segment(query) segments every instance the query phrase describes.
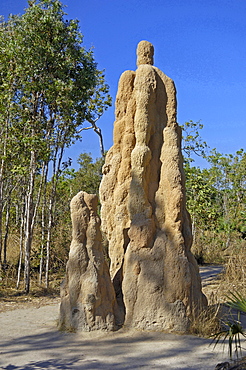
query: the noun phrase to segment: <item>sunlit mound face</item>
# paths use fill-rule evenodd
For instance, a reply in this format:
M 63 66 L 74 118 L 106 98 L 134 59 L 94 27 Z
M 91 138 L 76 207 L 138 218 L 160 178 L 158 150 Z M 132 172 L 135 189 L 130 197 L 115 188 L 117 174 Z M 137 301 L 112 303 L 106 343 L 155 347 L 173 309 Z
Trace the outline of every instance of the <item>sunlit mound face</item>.
M 146 64 L 153 65 L 154 48 L 152 44 L 150 42 L 146 41 L 140 41 L 137 48 L 137 66 L 138 66 L 142 64 Z

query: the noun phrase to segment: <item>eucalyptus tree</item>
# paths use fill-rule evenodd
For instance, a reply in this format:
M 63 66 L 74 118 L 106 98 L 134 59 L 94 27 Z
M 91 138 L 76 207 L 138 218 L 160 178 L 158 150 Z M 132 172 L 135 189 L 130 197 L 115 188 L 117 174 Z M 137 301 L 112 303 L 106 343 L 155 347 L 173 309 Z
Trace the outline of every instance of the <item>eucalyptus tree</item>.
M 199 121 L 195 122 L 191 120 L 190 121 L 186 121 L 183 125 L 180 125 L 182 129 L 182 150 L 185 161 L 193 162 L 194 161 L 193 157 L 196 156 L 203 157 L 205 160 L 208 153 L 209 146 L 202 138 L 200 132 L 203 128 L 203 124 Z
M 14 28 L 16 24 L 16 18 L 12 16 L 7 24 L 1 18 L 0 27 L 0 114 L 0 197 L 0 263 L 2 255 L 3 218 L 3 212 L 7 201 L 10 202 L 10 195 L 13 189 L 17 184 L 23 170 L 21 170 L 22 165 L 19 153 L 23 152 L 23 147 L 20 143 L 21 136 L 23 132 L 21 123 L 19 122 L 20 108 L 16 102 L 18 94 L 18 78 L 15 72 L 14 52 L 15 50 Z M 17 181 L 13 184 L 14 177 Z
M 197 250 L 202 250 L 207 245 L 212 254 L 222 257 L 222 250 L 229 252 L 228 247 L 237 246 L 242 245 L 242 238 L 246 240 L 246 152 L 242 149 L 238 150 L 235 154 L 221 154 L 216 149 L 210 150 L 207 144 L 200 135 L 200 131 L 204 126 L 199 122 L 188 121 L 182 125 L 183 131 L 183 152 L 185 165 L 187 205 L 189 211 L 192 219 L 194 245 Z M 204 158 L 206 167 L 202 169 L 194 165 L 194 154 Z
M 224 249 L 227 249 L 230 245 L 232 233 L 236 230 L 243 235 L 246 230 L 245 226 L 246 218 L 246 154 L 243 149 L 238 150 L 235 154 L 236 155 L 230 154 L 223 155 L 214 149 L 208 157 L 208 161 L 210 164 L 210 176 L 213 181 L 218 193 L 218 201 L 220 202 L 221 208 L 220 230 L 225 232 L 226 238 L 224 245 Z
M 1 69 L 1 79 L 2 91 L 5 85 L 13 86 L 8 97 L 9 103 L 4 111 L 5 117 L 9 117 L 8 124 L 14 131 L 19 143 L 16 148 L 20 162 L 18 169 L 28 178 L 26 190 L 25 212 L 25 289 L 28 293 L 30 286 L 30 255 L 36 216 L 41 196 L 45 196 L 43 192 L 49 166 L 51 166 L 50 172 L 52 187 L 47 204 L 49 204 L 47 249 L 50 249 L 51 231 L 57 182 L 60 173 L 64 149 L 78 139 L 84 122 L 92 118 L 98 111 L 102 113 L 111 103 L 103 73 L 98 70 L 91 50 L 87 51 L 82 45 L 83 38 L 77 20 L 65 20 L 65 15 L 62 3 L 58 0 L 30 0 L 24 14 L 20 16 L 11 16 L 8 21 L 1 23 L 1 30 L 2 38 L 5 42 L 4 48 L 9 52 L 0 54 L 6 68 Z M 13 115 L 9 114 L 9 106 L 14 106 Z M 37 175 L 39 175 L 38 190 L 37 186 Z M 3 149 L 2 158 L 6 157 Z

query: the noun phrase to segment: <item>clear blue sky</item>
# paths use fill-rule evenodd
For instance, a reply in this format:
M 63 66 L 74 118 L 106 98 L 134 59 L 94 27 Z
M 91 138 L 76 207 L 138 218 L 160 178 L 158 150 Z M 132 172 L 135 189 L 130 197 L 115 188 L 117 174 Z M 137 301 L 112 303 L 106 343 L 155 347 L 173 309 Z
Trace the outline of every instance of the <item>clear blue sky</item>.
M 136 64 L 135 49 L 140 40 L 149 40 L 155 46 L 155 65 L 174 80 L 177 89 L 178 109 L 178 122 L 182 124 L 190 120 L 196 121 L 201 120 L 204 126 L 202 136 L 212 148 L 216 148 L 221 153 L 232 153 L 241 148 L 245 149 L 246 125 L 246 27 L 245 19 L 246 13 L 246 0 L 85 0 L 62 0 L 67 6 L 66 10 L 68 19 L 77 18 L 80 22 L 81 31 L 84 35 L 84 44 L 86 48 L 94 47 L 94 53 L 99 69 L 105 69 L 106 79 L 110 87 L 111 94 L 114 101 L 117 90 L 118 81 L 122 72 L 129 69 L 136 70 Z M 80 152 L 91 152 L 95 157 L 100 155 L 98 140 L 96 134 L 86 132 L 82 142 L 69 150 L 69 155 L 76 159 Z M 105 113 L 98 123 L 102 129 L 104 136 L 105 146 L 108 150 L 112 144 L 112 139 L 114 116 L 114 106 Z M 15 14 L 22 13 L 27 4 L 26 0 L 0 0 L 0 13 L 6 17 L 11 13 Z

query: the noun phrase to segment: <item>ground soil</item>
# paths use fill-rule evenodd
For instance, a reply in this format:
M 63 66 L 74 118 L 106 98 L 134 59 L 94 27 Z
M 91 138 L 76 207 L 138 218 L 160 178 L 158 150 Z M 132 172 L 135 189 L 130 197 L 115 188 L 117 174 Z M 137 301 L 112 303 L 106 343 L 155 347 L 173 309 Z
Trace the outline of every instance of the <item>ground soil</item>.
M 18 295 L 14 294 L 7 296 L 0 297 L 0 313 L 3 312 L 10 311 L 18 309 L 30 308 L 31 307 L 35 308 L 39 308 L 43 306 L 54 304 L 59 304 L 60 300 L 58 292 L 56 293 L 50 294 L 44 293 L 38 296 L 20 294 Z
M 54 292 L 50 295 L 36 296 L 13 296 L 0 298 L 0 369 L 9 370 L 30 370 L 45 369 L 54 370 L 63 369 L 67 370 L 114 369 L 173 369 L 214 370 L 217 364 L 227 361 L 227 354 L 222 347 L 218 347 L 214 351 L 210 340 L 190 335 L 179 335 L 156 332 L 127 331 L 122 329 L 118 332 L 104 333 L 69 333 L 59 332 L 56 326 L 59 308 L 59 297 Z M 214 276 L 211 280 L 211 273 L 214 269 L 206 267 L 201 269 L 203 281 L 203 287 L 208 292 L 211 286 L 215 287 L 217 283 Z

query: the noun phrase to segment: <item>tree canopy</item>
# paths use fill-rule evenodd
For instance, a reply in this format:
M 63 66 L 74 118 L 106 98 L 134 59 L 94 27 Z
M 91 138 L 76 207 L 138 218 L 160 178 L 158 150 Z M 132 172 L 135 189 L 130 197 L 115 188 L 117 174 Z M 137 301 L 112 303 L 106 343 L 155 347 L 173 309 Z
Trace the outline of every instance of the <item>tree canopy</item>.
M 47 218 L 47 254 L 51 240 L 52 221 L 55 203 L 57 182 L 61 172 L 64 149 L 79 139 L 85 122 L 92 124 L 99 118 L 111 103 L 108 86 L 105 81 L 103 72 L 97 69 L 92 50 L 86 50 L 83 46 L 83 37 L 80 31 L 78 21 L 65 19 L 64 7 L 59 0 L 28 0 L 29 5 L 23 15 L 11 15 L 7 21 L 0 21 L 0 126 L 1 130 L 0 149 L 0 239 L 2 243 L 2 232 L 3 216 L 6 203 L 11 204 L 14 189 L 23 195 L 23 227 L 25 258 L 25 270 L 26 292 L 29 288 L 30 256 L 35 221 L 38 214 L 40 201 L 45 202 L 49 211 Z M 46 185 L 48 174 L 51 179 L 52 186 L 48 194 Z M 0 243 L 0 252 L 3 247 Z
M 193 230 L 193 251 L 200 260 L 204 259 L 211 262 L 215 261 L 220 262 L 237 249 L 245 245 L 246 230 L 246 154 L 244 150 L 240 149 L 234 154 L 225 154 L 220 153 L 215 149 L 210 150 L 206 142 L 201 139 L 200 131 L 203 126 L 198 122 L 188 121 L 183 126 L 183 151 L 185 158 L 186 190 L 187 200 L 187 207 L 191 215 Z M 201 169 L 193 163 L 194 154 L 202 156 L 206 162 L 206 167 Z

